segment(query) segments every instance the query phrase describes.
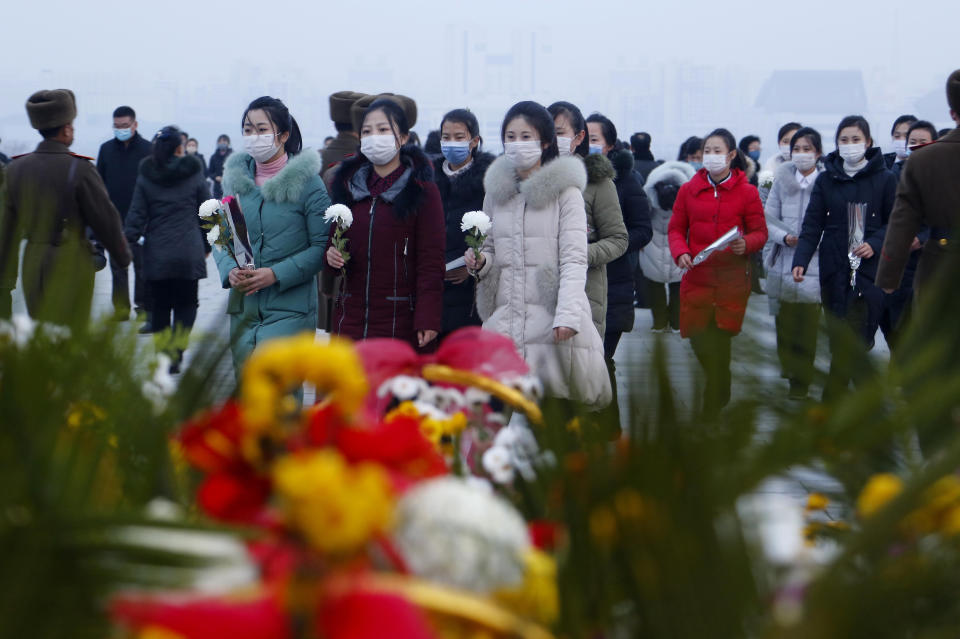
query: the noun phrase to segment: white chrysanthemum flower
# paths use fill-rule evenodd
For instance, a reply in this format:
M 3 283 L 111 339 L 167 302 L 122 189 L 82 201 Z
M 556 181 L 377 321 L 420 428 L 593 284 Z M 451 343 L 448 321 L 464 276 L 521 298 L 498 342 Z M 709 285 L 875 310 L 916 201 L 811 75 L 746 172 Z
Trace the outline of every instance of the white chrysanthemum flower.
M 769 188 L 773 184 L 775 177 L 774 173 L 768 170 L 764 170 L 759 173 L 758 178 L 758 182 L 759 186 Z
M 324 220 L 330 222 L 336 223 L 341 229 L 345 230 L 349 229 L 352 224 L 353 220 L 352 210 L 344 204 L 332 204 L 326 211 L 324 215 Z
M 398 503 L 394 541 L 414 575 L 441 584 L 482 594 L 522 583 L 524 575 L 523 554 L 530 549 L 531 544 L 525 521 L 510 504 L 476 482 L 454 477 L 444 477 L 417 484 Z
M 512 484 L 515 478 L 515 473 L 514 458 L 509 448 L 499 445 L 495 445 L 485 451 L 482 457 L 482 464 L 485 471 L 490 475 L 494 482 L 501 484 Z
M 464 232 L 473 232 L 475 228 L 481 235 L 486 235 L 492 226 L 492 222 L 488 215 L 482 211 L 472 211 L 464 214 L 462 218 L 461 229 Z
M 505 385 L 521 392 L 527 398 L 534 401 L 539 401 L 543 398 L 544 392 L 542 381 L 538 377 L 531 375 L 525 376 L 504 380 Z
M 199 209 L 199 217 L 207 219 L 212 218 L 221 206 L 220 200 L 210 199 L 202 203 Z
M 449 415 L 433 404 L 425 401 L 416 400 L 412 402 L 413 405 L 417 410 L 421 417 L 430 418 L 441 421 L 448 419 Z
M 471 406 L 479 404 L 486 404 L 491 401 L 491 396 L 489 393 L 473 387 L 468 387 L 465 392 L 464 397 L 467 406 Z
M 142 386 L 142 392 L 152 405 L 156 413 L 160 413 L 166 408 L 167 400 L 176 390 L 177 386 L 176 382 L 169 372 L 172 361 L 168 355 L 161 353 L 156 356 L 152 378 L 144 382 Z
M 377 392 L 377 397 L 384 397 L 390 394 L 402 401 L 412 400 L 428 389 L 428 385 L 423 379 L 415 377 L 403 375 L 399 375 L 385 381 L 379 388 Z
M 509 453 L 511 467 L 521 474 L 525 480 L 532 481 L 536 476 L 534 465 L 540 461 L 539 447 L 533 433 L 528 427 L 519 425 L 508 425 L 499 431 L 494 440 L 494 448 L 502 447 Z
M 208 243 L 212 245 L 216 242 L 220 235 L 220 228 L 219 224 L 215 224 L 208 232 L 206 236 Z

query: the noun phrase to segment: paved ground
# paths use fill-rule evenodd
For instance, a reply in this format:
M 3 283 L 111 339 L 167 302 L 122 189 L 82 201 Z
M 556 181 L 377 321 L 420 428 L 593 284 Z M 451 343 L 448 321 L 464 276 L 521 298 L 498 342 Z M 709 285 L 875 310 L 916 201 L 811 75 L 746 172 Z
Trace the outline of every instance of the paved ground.
M 657 343 L 662 343 L 668 355 L 670 377 L 680 410 L 693 410 L 696 384 L 700 371 L 688 342 L 675 333 L 653 333 L 650 311 L 637 309 L 634 331 L 624 336 L 617 354 L 617 378 L 623 415 L 628 411 L 630 387 L 646 388 L 652 380 L 651 365 Z M 759 378 L 779 380 L 774 392 L 787 393 L 787 381 L 780 380 L 775 351 L 775 335 L 773 321 L 767 310 L 767 297 L 755 294 L 750 301 L 743 332 L 733 343 L 734 398 L 747 396 L 758 388 L 753 381 Z M 214 261 L 208 259 L 208 278 L 200 281 L 200 305 L 194 335 L 211 334 L 227 339 L 229 322 L 224 312 L 227 294 L 220 286 Z M 831 480 L 815 470 L 797 469 L 788 477 L 770 481 L 760 491 L 802 497 L 811 489 L 829 489 L 832 485 Z M 111 313 L 111 275 L 108 268 L 97 274 L 93 315 L 100 316 Z M 883 360 L 890 354 L 882 337 L 878 335 L 878 343 L 871 356 Z M 17 290 L 14 295 L 14 312 L 25 312 L 22 297 Z M 820 343 L 818 361 L 821 367 L 828 362 L 826 344 Z M 223 363 L 223 374 L 230 376 L 232 368 L 228 360 Z M 152 348 L 150 336 L 141 337 L 145 349 Z M 763 425 L 766 431 L 774 429 L 776 424 L 772 416 L 769 423 Z M 810 395 L 819 397 L 820 389 L 814 387 Z M 186 357 L 188 362 L 192 353 L 188 349 Z M 311 401 L 308 390 L 307 401 Z

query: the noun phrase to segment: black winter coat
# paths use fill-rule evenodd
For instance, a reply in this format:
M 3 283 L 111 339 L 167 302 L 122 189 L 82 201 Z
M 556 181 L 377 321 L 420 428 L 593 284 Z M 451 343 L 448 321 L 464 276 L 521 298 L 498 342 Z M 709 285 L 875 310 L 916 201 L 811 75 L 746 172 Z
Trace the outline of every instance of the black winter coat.
M 146 280 L 179 279 L 194 280 L 206 277 L 205 253 L 209 248 L 198 214 L 199 206 L 210 197 L 202 165 L 196 157 L 173 157 L 166 166 L 159 167 L 151 156 L 143 160 L 124 230 L 127 239 L 132 244 L 144 237 L 143 257 Z
M 850 266 L 848 256 L 848 203 L 867 203 L 864 239 L 874 250 L 873 258 L 861 260 L 857 276 L 858 286 L 862 289 L 873 287 L 886 228 L 895 197 L 897 182 L 896 176 L 886 167 L 880 148 L 875 147 L 867 150 L 867 166 L 851 178 L 844 170 L 844 161 L 835 150 L 824 159 L 824 170 L 816 180 L 804 218 L 793 265 L 806 267 L 819 245 L 819 272 L 822 295 L 826 308 L 841 318 L 846 315 L 847 290 L 850 286 Z
M 487 169 L 495 158 L 489 153 L 478 153 L 467 170 L 453 178 L 448 177 L 443 169 L 443 158 L 435 162 L 435 181 L 439 190 L 444 209 L 446 230 L 446 242 L 445 261 L 448 263 L 463 257 L 468 247 L 465 241 L 465 235 L 461 228 L 463 214 L 470 211 L 479 211 L 483 209 L 484 191 L 483 179 Z M 473 325 L 480 326 L 482 322 L 475 308 L 474 299 L 475 280 L 469 277 L 464 283 L 457 285 L 448 282 L 444 282 L 443 309 L 443 333 L 446 334 L 463 327 Z
M 123 219 L 125 220 L 130 207 L 136 182 L 138 178 L 140 164 L 142 160 L 151 154 L 152 144 L 137 133 L 129 141 L 127 145 L 114 138 L 102 144 L 99 151 L 96 165 L 106 187 L 111 200 Z
M 651 172 L 657 167 L 664 163 L 662 160 L 656 160 L 652 159 L 648 160 L 637 160 L 635 157 L 635 164 L 634 169 L 642 178 L 642 184 L 645 184 L 646 180 Z
M 223 199 L 223 192 L 222 183 L 215 181 L 218 177 L 222 178 L 225 163 L 233 151 L 229 146 L 225 153 L 220 153 L 219 149 L 213 153 L 209 162 L 209 166 L 206 172 L 206 177 L 213 181 L 213 195 L 215 199 Z
M 615 150 L 609 156 L 617 173 L 614 181 L 629 238 L 628 251 L 622 256 L 607 264 L 608 284 L 608 300 L 606 332 L 632 332 L 634 323 L 634 275 L 639 259 L 639 250 L 649 243 L 653 235 L 650 204 L 641 182 L 634 171 L 634 162 L 632 154 L 626 150 Z

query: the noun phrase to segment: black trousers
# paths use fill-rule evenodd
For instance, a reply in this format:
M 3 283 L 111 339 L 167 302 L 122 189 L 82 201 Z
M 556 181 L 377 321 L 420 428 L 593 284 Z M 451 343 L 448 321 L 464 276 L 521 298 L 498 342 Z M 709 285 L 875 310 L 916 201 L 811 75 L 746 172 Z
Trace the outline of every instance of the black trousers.
M 874 372 L 868 356 L 878 326 L 883 292 L 867 281 L 863 286 L 826 287 L 821 288 L 824 306 L 828 309 L 845 309 L 840 316 L 835 311 L 825 313 L 831 356 L 831 362 L 827 380 L 823 393 L 823 401 L 830 401 L 848 391 L 851 382 L 857 384 L 872 376 Z M 836 298 L 843 295 L 843 299 Z
M 165 280 L 154 280 L 150 283 L 153 296 L 153 306 L 151 324 L 155 333 L 168 328 L 189 331 L 195 322 L 198 306 L 198 280 L 167 279 Z
M 723 408 L 729 403 L 731 396 L 731 343 L 733 335 L 717 326 L 715 319 L 711 319 L 705 331 L 699 334 L 690 337 L 692 348 L 705 373 L 706 381 L 702 408 L 704 414 L 711 415 Z
M 112 299 L 114 310 L 119 313 L 129 312 L 131 307 L 130 298 L 128 269 L 117 264 L 111 253 L 109 263 L 112 275 Z M 143 246 L 134 243 L 129 246 L 133 257 L 134 277 L 134 304 L 139 308 L 147 311 L 151 310 L 148 282 L 144 279 L 143 252 Z
M 781 302 L 779 312 L 776 318 L 777 352 L 781 367 L 785 377 L 790 380 L 792 386 L 808 388 L 814 378 L 814 365 L 818 335 L 820 311 L 820 305 L 808 303 L 787 303 Z
M 679 330 L 680 286 L 680 282 L 667 284 L 647 280 L 646 298 L 649 304 L 653 320 L 653 329 L 657 330 L 669 327 L 675 330 Z
M 904 325 L 908 321 L 913 302 L 913 288 L 901 288 L 890 294 L 884 294 L 882 310 L 879 321 L 879 326 L 892 352 L 896 348 L 899 337 Z

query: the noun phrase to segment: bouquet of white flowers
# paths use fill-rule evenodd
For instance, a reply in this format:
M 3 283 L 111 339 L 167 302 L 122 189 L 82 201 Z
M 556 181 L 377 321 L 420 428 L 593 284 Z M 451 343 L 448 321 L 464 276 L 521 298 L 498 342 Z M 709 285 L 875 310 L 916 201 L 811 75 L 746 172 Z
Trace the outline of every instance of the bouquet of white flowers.
M 200 206 L 198 214 L 201 220 L 201 227 L 207 230 L 207 241 L 213 246 L 217 246 L 228 253 L 234 260 L 239 268 L 248 269 L 254 268 L 252 251 L 247 234 L 245 221 L 239 207 L 239 202 L 234 198 L 228 197 L 221 201 L 214 199 L 207 200 Z
M 342 256 L 345 263 L 349 261 L 350 256 L 346 248 L 348 240 L 343 237 L 344 232 L 349 229 L 353 221 L 353 217 L 351 209 L 345 205 L 341 204 L 334 204 L 327 209 L 324 215 L 324 220 L 335 224 L 336 226 L 332 240 L 332 244 Z
M 492 222 L 488 215 L 482 211 L 472 211 L 464 214 L 462 218 L 461 229 L 464 233 L 467 233 L 466 240 L 467 245 L 474 250 L 474 254 L 479 262 L 480 252 L 489 231 L 492 226 Z M 472 274 L 476 277 L 476 273 Z

